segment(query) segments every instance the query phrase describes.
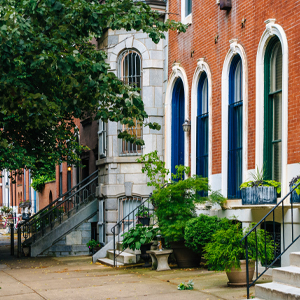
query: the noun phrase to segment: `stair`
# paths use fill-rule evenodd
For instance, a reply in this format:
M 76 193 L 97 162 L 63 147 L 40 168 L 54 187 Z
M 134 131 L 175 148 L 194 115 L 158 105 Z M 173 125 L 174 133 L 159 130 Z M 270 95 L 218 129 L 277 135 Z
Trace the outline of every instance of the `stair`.
M 137 263 L 139 258 L 140 252 L 139 250 L 134 251 L 128 248 L 123 251 L 122 250 L 122 242 L 117 242 L 116 245 L 116 251 L 115 249 L 116 257 L 116 262 L 117 266 L 125 266 L 132 265 Z M 115 265 L 114 264 L 114 250 L 107 250 L 106 257 L 97 259 L 98 262 L 111 266 Z
M 67 234 L 82 223 L 87 220 L 94 216 L 97 212 L 98 208 L 98 202 L 97 198 L 92 201 L 81 207 L 78 211 L 73 213 L 68 217 L 62 220 L 61 224 L 57 221 L 53 228 L 47 228 L 46 232 L 47 233 L 43 235 L 39 234 L 34 242 L 32 240 L 28 240 L 25 245 L 30 245 L 30 256 L 35 257 L 43 253 L 47 249 L 51 247 L 58 239 Z
M 273 269 L 273 282 L 264 284 L 259 284 L 255 285 L 255 291 L 256 299 L 267 300 L 300 300 L 300 252 L 295 252 L 290 254 L 290 266 Z

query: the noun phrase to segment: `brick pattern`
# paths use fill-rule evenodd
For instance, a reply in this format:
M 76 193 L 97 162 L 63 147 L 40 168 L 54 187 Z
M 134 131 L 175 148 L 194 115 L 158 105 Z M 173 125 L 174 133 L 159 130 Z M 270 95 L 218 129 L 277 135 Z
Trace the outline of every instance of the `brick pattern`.
M 169 57 L 168 74 L 172 72 L 172 64 L 179 61 L 187 74 L 189 84 L 191 88 L 193 74 L 196 68 L 197 59 L 203 57 L 210 67 L 212 75 L 212 91 L 213 105 L 211 114 L 212 120 L 212 174 L 221 174 L 221 79 L 224 60 L 229 48 L 229 40 L 237 38 L 239 43 L 245 48 L 248 64 L 248 95 L 249 99 L 248 110 L 248 169 L 255 169 L 255 123 L 256 105 L 255 101 L 256 85 L 256 55 L 260 39 L 266 27 L 264 21 L 271 18 L 276 19 L 276 23 L 282 26 L 286 34 L 288 42 L 289 56 L 288 127 L 288 164 L 296 163 L 300 161 L 299 147 L 300 139 L 297 128 L 300 123 L 299 109 L 300 97 L 298 92 L 299 88 L 300 64 L 298 47 L 300 43 L 297 33 L 297 13 L 300 3 L 292 1 L 276 1 L 270 0 L 256 1 L 252 0 L 248 1 L 236 0 L 232 1 L 232 8 L 229 12 L 221 11 L 215 1 L 207 0 L 193 1 L 192 14 L 193 22 L 188 28 L 186 33 L 169 32 Z M 180 1 L 169 0 L 169 11 L 177 14 L 171 14 L 170 18 L 180 22 Z M 245 27 L 242 28 L 241 21 L 246 18 Z M 218 34 L 218 38 L 215 44 L 215 38 Z M 193 56 L 190 55 L 193 50 Z

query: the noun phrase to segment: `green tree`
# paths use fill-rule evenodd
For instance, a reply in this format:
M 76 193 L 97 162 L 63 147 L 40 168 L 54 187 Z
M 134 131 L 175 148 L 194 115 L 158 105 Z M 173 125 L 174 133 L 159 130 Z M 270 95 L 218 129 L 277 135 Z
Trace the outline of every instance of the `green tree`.
M 170 20 L 162 23 L 160 14 L 144 3 L 131 0 L 107 0 L 101 4 L 96 0 L 1 0 L 0 15 L 0 169 L 10 169 L 31 168 L 33 176 L 47 174 L 57 164 L 63 161 L 74 164 L 79 163 L 79 154 L 85 148 L 77 144 L 76 134 L 77 130 L 74 119 L 91 116 L 95 119 L 109 120 L 132 126 L 135 119 L 142 122 L 147 116 L 140 96 L 134 88 L 124 84 L 112 73 L 108 72 L 109 65 L 105 63 L 106 55 L 105 49 L 99 50 L 90 42 L 93 38 L 100 39 L 108 28 L 114 29 L 143 30 L 157 44 L 168 29 L 185 31 L 185 26 Z M 144 142 L 124 132 L 118 136 L 140 144 Z M 154 122 L 147 125 L 154 130 L 160 126 Z

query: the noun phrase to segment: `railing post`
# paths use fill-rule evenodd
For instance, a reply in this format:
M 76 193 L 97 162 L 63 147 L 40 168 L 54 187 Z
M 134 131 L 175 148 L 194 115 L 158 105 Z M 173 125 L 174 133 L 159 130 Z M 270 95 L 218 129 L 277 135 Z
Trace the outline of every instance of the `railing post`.
M 250 297 L 249 292 L 249 277 L 248 268 L 249 270 L 248 261 L 248 250 L 247 235 L 245 239 L 246 256 L 246 273 L 247 289 L 247 299 L 251 299 L 248 297 Z
M 11 240 L 11 256 L 14 256 L 14 223 L 12 223 L 10 224 Z
M 21 255 L 21 227 L 19 223 L 17 227 L 18 239 L 18 256 L 20 259 Z
M 113 246 L 114 260 L 114 268 L 115 266 L 115 262 L 116 258 L 115 253 L 115 227 L 113 227 Z

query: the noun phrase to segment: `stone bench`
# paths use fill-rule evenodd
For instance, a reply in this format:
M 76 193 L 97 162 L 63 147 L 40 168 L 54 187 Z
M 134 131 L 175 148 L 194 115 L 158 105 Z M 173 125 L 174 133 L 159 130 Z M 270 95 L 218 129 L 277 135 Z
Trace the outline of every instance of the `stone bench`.
M 168 264 L 168 259 L 169 255 L 174 251 L 172 250 L 149 250 L 145 252 L 149 254 L 150 254 L 152 261 L 152 266 L 157 265 L 157 267 L 156 271 L 161 271 L 170 270 L 170 268 Z

